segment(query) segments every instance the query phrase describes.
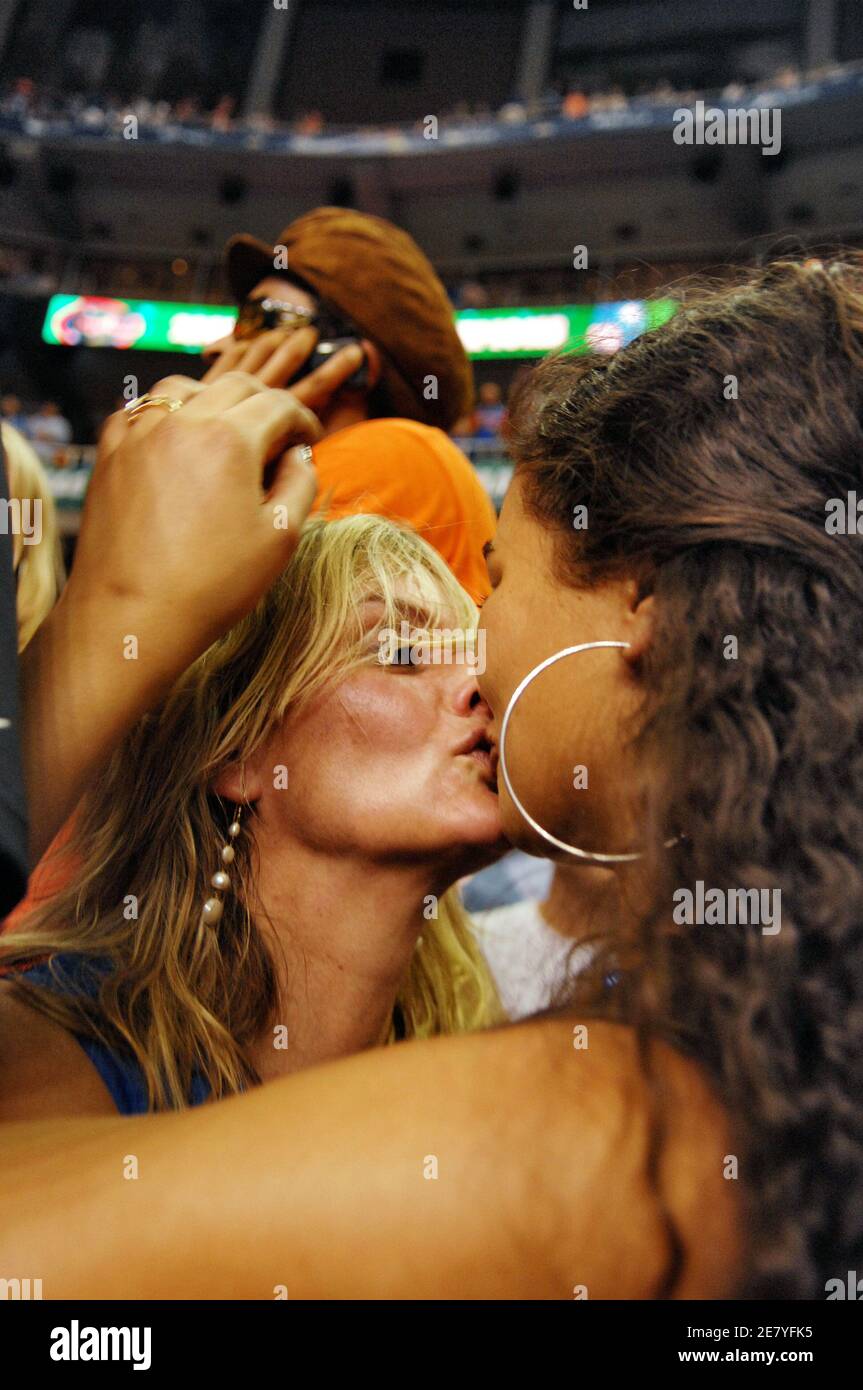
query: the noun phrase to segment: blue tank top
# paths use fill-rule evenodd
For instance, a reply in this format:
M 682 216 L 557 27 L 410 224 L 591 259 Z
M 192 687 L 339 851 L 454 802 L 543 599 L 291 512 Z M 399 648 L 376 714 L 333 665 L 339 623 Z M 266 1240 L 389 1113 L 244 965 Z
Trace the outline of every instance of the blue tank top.
M 149 1109 L 147 1087 L 142 1067 L 132 1053 L 108 1047 L 99 1040 L 73 1032 L 75 1038 L 94 1066 L 105 1084 L 120 1114 L 131 1115 L 146 1113 Z M 40 963 L 16 974 L 20 978 L 63 995 L 74 995 L 96 998 L 103 978 L 113 969 L 110 962 L 71 953 L 54 954 L 51 960 L 52 969 L 48 962 Z M 190 1106 L 199 1105 L 210 1098 L 210 1089 L 206 1079 L 196 1072 L 193 1076 L 187 1100 Z M 57 978 L 58 967 L 62 978 Z

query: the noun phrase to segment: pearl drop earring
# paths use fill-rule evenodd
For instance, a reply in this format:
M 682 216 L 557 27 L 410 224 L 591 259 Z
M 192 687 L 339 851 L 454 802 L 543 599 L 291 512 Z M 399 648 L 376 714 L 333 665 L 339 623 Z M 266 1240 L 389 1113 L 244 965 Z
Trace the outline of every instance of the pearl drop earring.
M 213 895 L 207 899 L 202 910 L 202 919 L 208 926 L 215 926 L 222 917 L 224 904 L 221 896 Z M 225 892 L 232 886 L 229 875 L 223 867 L 213 874 L 210 881 L 212 887 L 220 894 Z M 235 848 L 230 842 L 223 845 L 220 852 L 221 863 L 227 867 L 235 860 Z M 242 806 L 238 806 L 235 818 L 228 828 L 229 840 L 235 840 L 241 831 L 240 819 L 242 814 Z

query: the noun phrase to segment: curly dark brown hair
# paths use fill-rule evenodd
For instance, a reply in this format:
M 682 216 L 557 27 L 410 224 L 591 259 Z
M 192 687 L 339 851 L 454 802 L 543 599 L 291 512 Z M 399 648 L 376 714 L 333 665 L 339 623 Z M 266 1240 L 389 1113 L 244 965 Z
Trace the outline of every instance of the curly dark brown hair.
M 579 584 L 626 573 L 655 595 L 657 634 L 643 665 L 646 702 L 635 740 L 647 777 L 644 812 L 655 892 L 623 1000 L 642 1037 L 659 1031 L 700 1062 L 726 1107 L 736 1135 L 750 1252 L 737 1292 L 742 1297 L 824 1298 L 826 1281 L 863 1267 L 863 534 L 833 534 L 826 519 L 859 488 L 863 504 L 863 256 L 851 253 L 822 260 L 782 261 L 741 276 L 739 283 L 688 295 L 674 319 L 609 358 L 550 358 L 525 381 L 511 410 L 512 445 L 530 511 L 556 534 L 560 579 Z M 766 935 L 758 924 L 669 928 L 674 891 L 700 882 L 713 888 L 781 890 L 781 931 Z M 574 506 L 587 505 L 588 529 L 573 530 Z

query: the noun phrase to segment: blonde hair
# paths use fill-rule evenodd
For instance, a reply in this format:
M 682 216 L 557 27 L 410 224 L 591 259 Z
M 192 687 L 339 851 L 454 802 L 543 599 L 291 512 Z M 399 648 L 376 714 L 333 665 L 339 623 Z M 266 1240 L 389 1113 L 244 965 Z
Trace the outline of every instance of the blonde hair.
M 252 816 L 238 840 L 222 917 L 216 928 L 201 923 L 201 910 L 233 810 L 208 789 L 221 768 L 252 756 L 287 711 L 300 709 L 322 686 L 377 658 L 370 650 L 360 608 L 370 596 L 383 601 L 382 627 L 394 627 L 420 602 L 435 627 L 445 613 L 471 631 L 477 610 L 435 551 L 413 532 L 379 517 L 360 515 L 329 522 L 310 520 L 289 566 L 254 611 L 210 647 L 182 676 L 159 709 L 141 720 L 114 753 L 102 777 L 78 807 L 69 851 L 82 859 L 70 882 L 0 945 L 0 966 L 51 953 L 84 955 L 94 964 L 93 998 L 68 996 L 21 980 L 14 987 L 44 1013 L 67 1028 L 132 1052 L 144 1071 L 152 1108 L 183 1108 L 195 1072 L 203 1076 L 215 1097 L 230 1094 L 257 1080 L 248 1049 L 270 1023 L 277 1000 L 275 976 L 264 939 L 249 910 L 256 858 Z M 498 996 L 455 887 L 440 897 L 437 919 L 423 924 L 423 946 L 415 951 L 397 999 L 408 1038 L 467 1031 L 503 1021 Z M 61 963 L 54 960 L 51 973 L 62 983 Z M 98 962 L 107 957 L 113 970 L 100 973 Z
M 44 469 L 32 446 L 15 428 L 4 422 L 2 426 L 2 441 L 7 463 L 7 480 L 10 497 L 39 503 L 41 515 L 41 538 L 33 544 L 24 544 L 23 536 L 17 532 L 13 535 L 13 563 L 17 577 L 17 596 L 18 652 L 23 651 L 53 606 L 65 581 L 65 571 L 57 525 L 56 508 Z

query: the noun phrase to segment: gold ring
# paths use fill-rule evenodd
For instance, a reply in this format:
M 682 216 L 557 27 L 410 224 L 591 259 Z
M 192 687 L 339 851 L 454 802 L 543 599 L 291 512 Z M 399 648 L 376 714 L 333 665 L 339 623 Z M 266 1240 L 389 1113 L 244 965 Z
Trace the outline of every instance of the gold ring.
M 184 402 L 164 395 L 152 396 L 147 392 L 127 404 L 124 408 L 130 421 L 134 420 L 147 409 L 153 407 L 166 407 L 170 413 L 181 408 Z

